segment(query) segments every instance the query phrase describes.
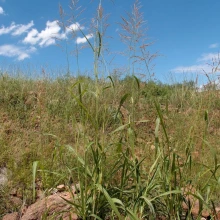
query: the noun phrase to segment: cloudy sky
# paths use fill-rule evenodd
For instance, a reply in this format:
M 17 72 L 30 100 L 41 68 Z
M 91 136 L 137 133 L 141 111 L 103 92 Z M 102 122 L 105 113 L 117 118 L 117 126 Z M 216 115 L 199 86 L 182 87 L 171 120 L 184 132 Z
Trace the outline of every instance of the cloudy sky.
M 70 0 L 36 0 L 21 0 L 17 1 L 13 0 L 0 0 L 0 68 L 3 69 L 12 64 L 17 66 L 34 65 L 40 68 L 47 67 L 54 69 L 65 68 L 68 63 L 70 68 L 73 72 L 77 70 L 76 59 L 76 48 L 86 47 L 88 44 L 85 38 L 79 30 L 81 30 L 92 43 L 94 42 L 94 35 L 90 27 L 91 21 L 95 14 L 100 0 L 79 0 L 78 5 L 82 7 L 78 10 L 70 11 Z M 141 0 L 142 8 L 141 9 L 147 22 L 148 32 L 148 42 L 155 42 L 149 49 L 151 53 L 159 52 L 160 56 L 154 61 L 155 66 L 154 71 L 157 79 L 164 81 L 171 74 L 173 78 L 178 79 L 194 77 L 198 74 L 205 81 L 204 72 L 208 73 L 212 71 L 212 62 L 218 60 L 218 54 L 220 46 L 219 10 L 220 6 L 220 0 L 183 0 L 179 1 L 173 0 L 157 0 L 151 1 Z M 108 16 L 108 28 L 106 32 L 105 42 L 109 52 L 106 59 L 107 63 L 111 63 L 111 69 L 127 65 L 128 61 L 117 52 L 124 52 L 126 47 L 121 43 L 119 35 L 121 32 L 121 27 L 117 24 L 121 22 L 121 16 L 126 16 L 126 11 L 130 11 L 131 7 L 134 2 L 133 0 L 102 0 L 104 11 Z M 88 48 L 79 51 L 79 64 L 81 71 L 89 71 L 92 67 L 92 51 Z M 61 18 L 59 8 L 61 2 L 64 12 L 69 16 Z M 67 28 L 64 29 L 59 23 L 63 19 Z M 75 15 L 75 20 L 69 20 L 71 15 Z M 83 9 L 82 13 L 79 12 Z

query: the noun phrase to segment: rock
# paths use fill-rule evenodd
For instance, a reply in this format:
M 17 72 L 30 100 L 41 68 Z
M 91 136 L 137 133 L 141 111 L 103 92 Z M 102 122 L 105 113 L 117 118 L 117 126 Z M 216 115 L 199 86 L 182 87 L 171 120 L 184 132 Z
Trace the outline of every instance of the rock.
M 216 207 L 215 210 L 215 212 L 213 212 L 213 216 L 215 216 L 215 218 L 213 219 L 218 220 L 220 219 L 220 207 Z
M 8 175 L 7 177 L 8 173 L 7 168 L 5 167 L 1 168 L 0 169 L 0 187 L 2 185 L 6 185 L 8 181 Z
M 150 149 L 153 150 L 155 150 L 155 145 L 151 145 Z
M 73 207 L 72 207 L 65 201 L 60 197 L 62 197 L 66 199 L 67 200 L 71 200 L 72 198 L 71 193 L 67 192 L 61 192 L 63 193 L 59 193 L 52 195 L 51 195 L 43 199 L 38 201 L 30 206 L 28 208 L 24 215 L 22 216 L 21 220 L 39 220 L 43 218 L 41 217 L 47 215 L 47 219 L 64 219 L 69 220 L 67 219 L 78 220 L 77 215 L 72 212 L 73 211 Z
M 16 197 L 14 197 L 14 196 L 10 198 L 10 201 L 14 208 L 15 207 L 20 207 L 22 204 L 22 200 L 20 198 Z
M 4 216 L 2 220 L 15 220 L 19 219 L 19 215 L 18 212 L 13 212 L 15 213 L 11 213 Z
M 218 212 L 217 215 L 217 219 L 216 220 L 220 219 L 220 212 Z
M 182 189 L 183 192 L 185 196 L 186 201 L 190 203 L 191 208 L 190 212 L 191 210 L 192 215 L 196 217 L 201 216 L 205 218 L 208 218 L 211 214 L 211 210 L 203 209 L 201 213 L 199 207 L 199 200 L 195 198 L 192 194 L 196 194 L 196 189 L 192 186 L 190 185 Z M 187 204 L 185 203 L 182 204 L 183 209 L 188 210 L 189 208 Z
M 58 192 L 61 192 L 65 191 L 65 185 L 63 184 L 59 185 L 57 187 Z

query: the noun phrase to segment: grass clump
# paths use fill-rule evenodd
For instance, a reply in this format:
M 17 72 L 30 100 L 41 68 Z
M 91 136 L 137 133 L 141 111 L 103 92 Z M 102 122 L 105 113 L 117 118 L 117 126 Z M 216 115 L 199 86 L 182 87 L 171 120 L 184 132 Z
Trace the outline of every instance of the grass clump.
M 36 172 L 36 180 L 41 182 L 41 189 L 45 190 L 54 187 L 60 183 L 68 184 L 72 182 L 80 185 L 80 194 L 74 203 L 78 213 L 83 219 L 99 217 L 103 219 L 108 218 L 123 218 L 127 216 L 133 219 L 138 219 L 146 217 L 154 219 L 158 216 L 166 216 L 170 218 L 177 218 L 185 213 L 181 205 L 185 200 L 182 189 L 188 185 L 192 186 L 201 195 L 200 199 L 204 207 L 211 207 L 212 200 L 217 206 L 219 199 L 219 174 L 218 165 L 219 155 L 218 150 L 219 130 L 218 117 L 219 107 L 215 99 L 218 99 L 218 91 L 199 93 L 195 90 L 190 90 L 190 96 L 186 99 L 182 88 L 171 87 L 164 85 L 159 89 L 169 88 L 170 95 L 166 95 L 165 103 L 163 96 L 156 96 L 146 97 L 144 92 L 151 84 L 142 82 L 142 86 L 135 96 L 136 100 L 132 100 L 132 88 L 127 91 L 123 88 L 129 88 L 123 80 L 116 87 L 103 90 L 103 94 L 99 98 L 98 109 L 93 96 L 88 92 L 97 89 L 102 89 L 112 84 L 108 81 L 95 83 L 93 79 L 83 78 L 71 78 L 67 80 L 41 81 L 7 77 L 7 81 L 1 76 L 0 83 L 6 86 L 0 92 L 4 99 L 1 103 L 1 149 L 0 156 L 1 167 L 6 166 L 12 173 L 6 192 L 15 187 L 23 192 L 23 197 L 29 204 L 34 201 L 32 197 L 32 166 L 34 161 L 38 161 Z M 30 104 L 24 103 L 34 91 L 35 95 Z M 17 102 L 12 105 L 10 97 L 15 97 L 15 90 Z M 80 81 L 81 87 L 81 102 L 80 99 L 80 92 L 77 87 Z M 1 213 L 5 213 L 5 207 L 1 209 Z M 158 88 L 162 85 L 155 82 Z
M 144 35 L 137 26 L 143 24 L 143 16 L 139 14 L 140 4 L 136 1 L 133 10 L 133 14 L 129 15 L 129 19 L 122 18 L 123 35 L 126 44 L 130 45 L 128 76 L 122 79 L 114 73 L 105 78 L 99 76 L 103 62 L 104 46 L 103 9 L 100 1 L 95 27 L 93 25 L 94 46 L 87 37 L 86 40 L 94 55 L 94 61 L 93 78 L 82 76 L 57 78 L 52 80 L 44 79 L 30 79 L 2 74 L 0 78 L 0 167 L 6 167 L 11 173 L 7 187 L 1 187 L 0 216 L 20 207 L 10 208 L 4 202 L 7 198 L 8 192 L 14 188 L 21 191 L 23 201 L 28 205 L 36 201 L 36 187 L 47 193 L 59 184 L 78 186 L 79 191 L 69 203 L 81 219 L 158 219 L 162 218 L 171 219 L 193 219 L 192 205 L 187 198 L 191 196 L 199 201 L 198 219 L 202 216 L 202 209 L 211 209 L 219 203 L 219 147 L 220 133 L 219 118 L 220 114 L 219 97 L 219 91 L 213 90 L 198 92 L 194 84 L 190 82 L 169 85 L 152 80 L 150 72 L 150 62 L 155 55 L 151 57 L 143 45 L 136 44 Z M 143 57 L 142 64 L 149 72 L 148 80 L 142 82 L 135 74 L 135 66 L 141 53 Z M 60 6 L 61 16 L 65 14 Z M 135 34 L 134 38 L 129 38 L 131 33 Z M 183 204 L 189 208 L 185 210 Z M 84 37 L 87 36 L 81 31 Z

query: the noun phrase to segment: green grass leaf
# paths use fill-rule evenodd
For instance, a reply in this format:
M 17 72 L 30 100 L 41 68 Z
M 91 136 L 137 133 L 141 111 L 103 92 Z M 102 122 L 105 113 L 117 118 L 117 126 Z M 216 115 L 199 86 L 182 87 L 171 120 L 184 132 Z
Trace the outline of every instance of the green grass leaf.
M 118 217 L 120 220 L 123 220 L 124 219 L 121 215 L 119 211 L 114 202 L 115 201 L 117 200 L 114 200 L 110 197 L 108 193 L 100 184 L 96 184 L 97 188 L 103 193 L 105 197 L 112 209 Z

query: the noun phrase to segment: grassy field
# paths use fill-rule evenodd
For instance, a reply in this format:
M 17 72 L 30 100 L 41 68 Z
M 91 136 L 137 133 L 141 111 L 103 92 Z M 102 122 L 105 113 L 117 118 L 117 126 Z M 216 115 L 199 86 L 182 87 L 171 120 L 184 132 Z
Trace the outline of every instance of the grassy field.
M 132 219 L 139 219 L 144 216 L 153 219 L 157 216 L 165 216 L 171 219 L 176 219 L 183 214 L 182 204 L 184 197 L 181 188 L 191 185 L 196 189 L 195 196 L 199 198 L 203 208 L 212 207 L 212 202 L 217 206 L 219 201 L 219 155 L 220 133 L 220 91 L 212 90 L 199 92 L 189 83 L 166 85 L 154 82 L 144 83 L 138 81 L 136 77 L 127 77 L 123 80 L 116 79 L 97 82 L 87 77 L 72 78 L 68 77 L 54 80 L 33 80 L 5 75 L 0 76 L 0 145 L 0 167 L 7 167 L 11 172 L 9 184 L 1 189 L 0 211 L 1 215 L 17 209 L 8 202 L 9 192 L 13 189 L 20 191 L 24 202 L 30 205 L 35 199 L 35 190 L 33 186 L 33 174 L 36 183 L 40 183 L 40 188 L 47 193 L 48 189 L 55 187 L 59 184 L 80 184 L 80 191 L 77 212 L 84 220 L 96 215 L 103 219 L 117 217 L 122 220 L 126 216 Z M 37 165 L 36 169 L 32 168 Z
M 73 77 L 68 74 L 64 77 L 49 79 L 45 78 L 37 79 L 11 75 L 9 71 L 0 75 L 0 168 L 7 168 L 9 181 L 6 185 L 0 187 L 0 218 L 6 213 L 21 209 L 10 203 L 10 192 L 16 190 L 22 199 L 23 205 L 29 205 L 35 202 L 37 189 L 49 196 L 50 190 L 60 184 L 80 186 L 79 192 L 71 204 L 74 210 L 81 219 L 156 219 L 162 217 L 169 219 L 193 219 L 191 212 L 191 203 L 186 199 L 189 195 L 199 200 L 200 213 L 204 209 L 212 209 L 220 203 L 220 173 L 219 169 L 220 149 L 220 92 L 212 87 L 199 93 L 195 82 L 189 81 L 168 85 L 152 80 L 151 67 L 151 62 L 158 54 L 150 55 L 143 31 L 143 15 L 139 4 L 136 0 L 132 12 L 127 18 L 123 17 L 121 23 L 123 41 L 128 47 L 128 66 L 123 74 L 123 79 L 117 71 L 112 74 L 106 71 L 104 75 L 109 77 L 100 77 L 106 69 L 105 54 L 105 17 L 100 3 L 95 19 L 94 34 L 94 44 L 87 39 L 87 43 L 94 55 L 94 67 L 91 77 L 81 76 Z M 140 80 L 134 72 L 140 65 L 145 75 L 146 80 Z M 68 28 L 62 8 L 60 7 L 61 22 L 63 29 Z M 183 202 L 189 208 L 187 213 L 183 208 Z M 84 33 L 80 29 L 81 34 L 86 37 Z

